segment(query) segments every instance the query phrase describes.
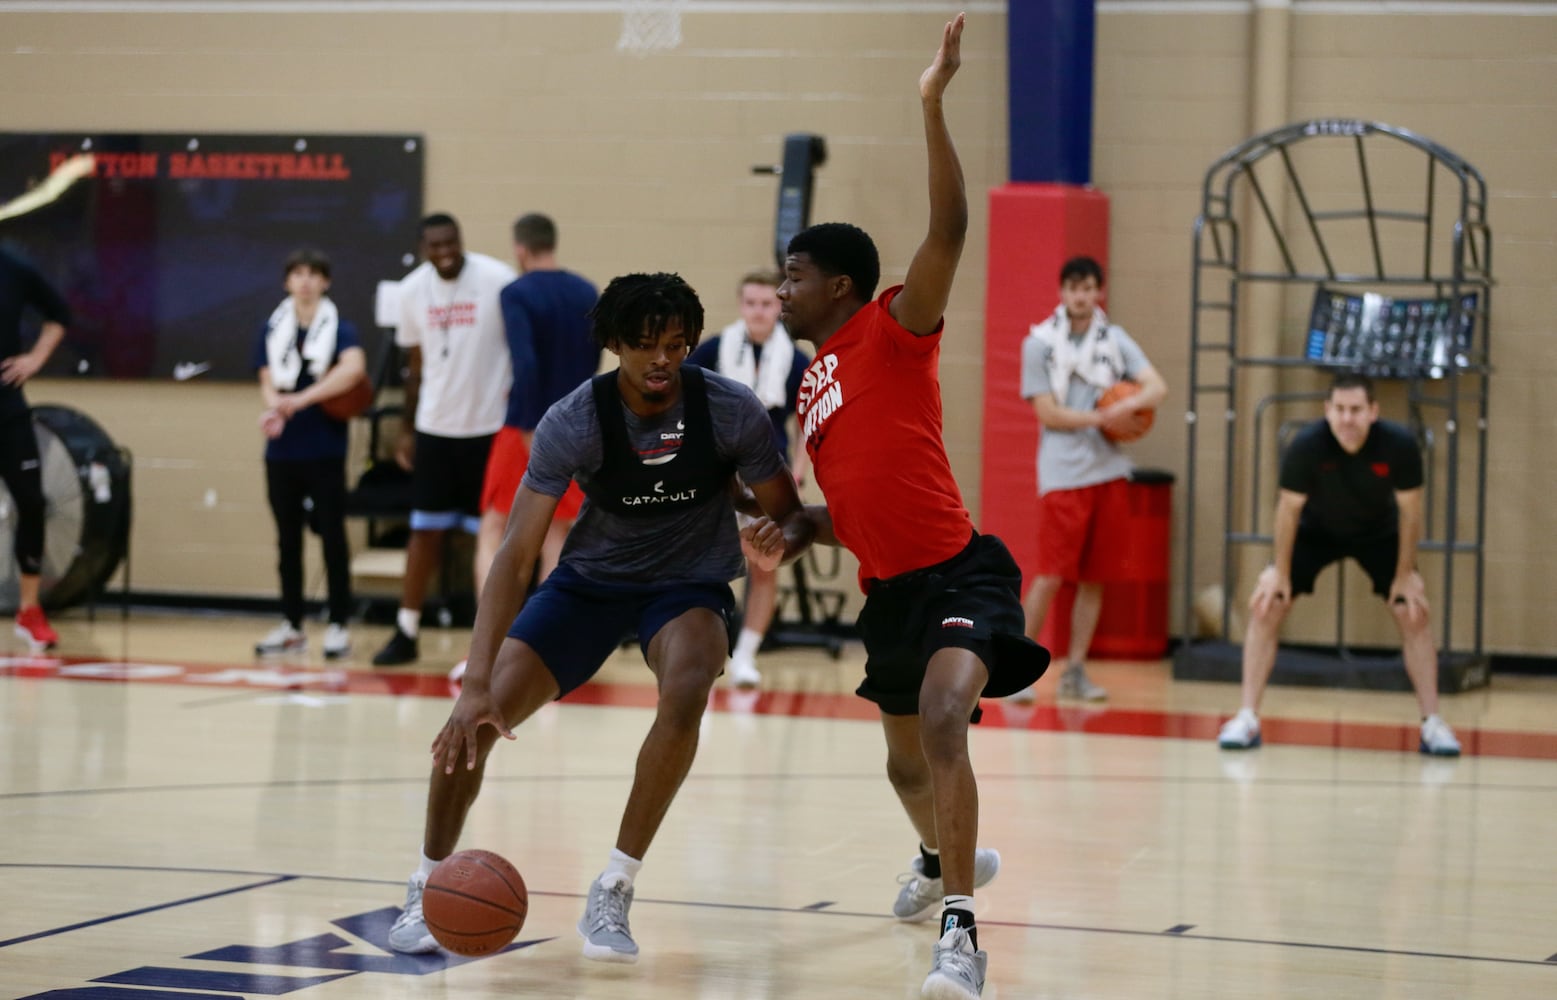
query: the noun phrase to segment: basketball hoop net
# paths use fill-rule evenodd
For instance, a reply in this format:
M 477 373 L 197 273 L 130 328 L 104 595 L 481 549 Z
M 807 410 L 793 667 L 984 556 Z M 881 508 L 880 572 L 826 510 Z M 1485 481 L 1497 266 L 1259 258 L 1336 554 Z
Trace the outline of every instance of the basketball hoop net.
M 675 49 L 682 41 L 680 21 L 684 0 L 624 0 L 622 26 L 617 45 L 617 50 L 643 55 L 649 52 Z

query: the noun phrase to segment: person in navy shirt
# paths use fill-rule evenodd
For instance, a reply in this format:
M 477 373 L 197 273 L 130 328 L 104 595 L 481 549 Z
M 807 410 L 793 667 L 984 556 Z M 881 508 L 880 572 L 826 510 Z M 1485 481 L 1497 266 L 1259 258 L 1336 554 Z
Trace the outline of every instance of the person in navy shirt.
M 349 552 L 345 532 L 347 424 L 326 414 L 318 403 L 350 390 L 366 373 L 365 356 L 355 327 L 341 317 L 327 293 L 331 282 L 331 262 L 321 251 L 300 248 L 286 258 L 283 273 L 287 297 L 274 311 L 256 338 L 253 359 L 265 407 L 259 423 L 267 439 L 265 458 L 269 501 L 277 527 L 283 621 L 255 646 L 258 655 L 304 652 L 303 543 L 305 524 L 311 524 L 321 537 L 328 584 L 328 625 L 322 649 L 327 659 L 345 656 L 351 647 L 347 624 L 351 607 Z
M 589 280 L 561 266 L 557 258 L 558 230 L 550 216 L 529 212 L 516 220 L 513 227 L 514 252 L 520 276 L 501 289 L 499 302 L 514 377 L 503 425 L 494 440 L 483 483 L 476 563 L 477 576 L 483 580 L 500 543 L 515 496 L 528 463 L 530 443 L 537 425 L 548 408 L 598 372 L 601 350 L 593 338 L 589 314 L 598 299 L 598 290 Z M 575 485 L 562 497 L 542 549 L 538 583 L 558 564 L 567 533 L 577 518 L 585 495 Z

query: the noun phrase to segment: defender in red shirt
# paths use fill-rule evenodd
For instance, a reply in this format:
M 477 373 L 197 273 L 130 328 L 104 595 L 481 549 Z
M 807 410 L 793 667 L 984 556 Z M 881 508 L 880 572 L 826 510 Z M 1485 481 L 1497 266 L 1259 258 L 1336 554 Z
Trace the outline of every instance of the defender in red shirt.
M 929 232 L 913 258 L 903 284 L 874 297 L 880 270 L 877 250 L 869 235 L 849 224 L 829 223 L 808 228 L 789 242 L 780 297 L 785 328 L 818 347 L 798 394 L 800 429 L 827 506 L 807 508 L 818 528 L 817 542 L 846 545 L 861 561 L 860 582 L 867 599 L 857 624 L 867 650 L 866 678 L 857 693 L 879 705 L 888 745 L 888 775 L 921 840 L 921 850 L 893 908 L 900 920 L 921 920 L 941 909 L 941 933 L 922 995 L 929 998 L 976 998 L 982 991 L 988 955 L 978 949 L 971 893 L 995 876 L 999 853 L 977 847 L 978 793 L 967 750 L 967 730 L 981 696 L 997 697 L 1017 691 L 1043 674 L 1049 655 L 1024 634 L 1019 570 L 1000 539 L 975 532 L 943 448 L 938 362 L 943 315 L 964 242 L 968 210 L 961 169 L 944 119 L 942 93 L 959 66 L 963 14 L 944 28 L 940 50 L 919 81 L 929 162 Z

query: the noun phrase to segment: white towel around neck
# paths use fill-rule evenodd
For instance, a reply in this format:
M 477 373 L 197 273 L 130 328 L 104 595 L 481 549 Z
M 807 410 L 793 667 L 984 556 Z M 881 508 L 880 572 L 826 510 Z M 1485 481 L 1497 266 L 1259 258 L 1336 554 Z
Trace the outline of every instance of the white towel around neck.
M 1037 338 L 1048 347 L 1047 364 L 1050 388 L 1057 401 L 1064 405 L 1072 375 L 1100 389 L 1107 389 L 1124 376 L 1123 358 L 1117 337 L 1110 334 L 1111 328 L 1103 310 L 1095 307 L 1090 325 L 1078 343 L 1070 337 L 1070 321 L 1062 305 L 1046 321 L 1030 326 L 1030 336 Z
M 768 340 L 763 344 L 760 365 L 757 361 L 753 345 L 748 339 L 744 321 L 736 320 L 721 331 L 718 349 L 718 372 L 750 387 L 767 409 L 787 409 L 792 402 L 788 397 L 787 386 L 795 356 L 795 347 L 782 323 L 777 323 Z
M 295 391 L 305 358 L 309 363 L 309 370 L 315 382 L 323 378 L 335 356 L 339 321 L 337 308 L 328 297 L 323 297 L 317 305 L 312 323 L 305 334 L 301 352 L 297 350 L 298 321 L 294 303 L 290 295 L 274 310 L 267 323 L 266 346 L 267 362 L 274 387 L 282 391 Z

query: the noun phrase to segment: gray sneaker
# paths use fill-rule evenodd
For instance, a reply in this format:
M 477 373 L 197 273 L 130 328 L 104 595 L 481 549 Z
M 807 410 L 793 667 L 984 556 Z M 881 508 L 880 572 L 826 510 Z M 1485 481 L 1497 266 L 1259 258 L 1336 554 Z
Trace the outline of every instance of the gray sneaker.
M 1060 678 L 1057 693 L 1058 698 L 1088 701 L 1101 701 L 1107 698 L 1106 689 L 1092 683 L 1085 673 L 1084 668 L 1078 667 L 1067 668 Z
M 975 950 L 969 933 L 961 927 L 952 927 L 934 944 L 932 969 L 921 987 L 921 996 L 930 1000 L 977 1000 L 981 995 L 985 980 L 988 960 L 987 953 L 981 950 Z
M 408 881 L 406 898 L 401 914 L 392 925 L 388 937 L 388 942 L 393 951 L 409 954 L 427 953 L 438 950 L 438 944 L 425 923 L 422 904 L 425 878 L 418 873 L 412 875 Z
M 911 863 L 911 871 L 898 877 L 902 887 L 893 906 L 894 917 L 903 922 L 920 922 L 932 917 L 945 896 L 943 879 L 928 879 L 923 876 L 923 857 L 916 854 Z M 978 889 L 990 883 L 999 871 L 1001 859 L 997 850 L 979 848 L 975 852 L 974 885 Z
M 582 952 L 586 958 L 606 962 L 633 963 L 637 962 L 639 950 L 631 935 L 628 919 L 628 911 L 633 898 L 633 887 L 620 875 L 609 886 L 604 883 L 605 875 L 592 882 L 585 911 L 576 927 L 584 941 Z

